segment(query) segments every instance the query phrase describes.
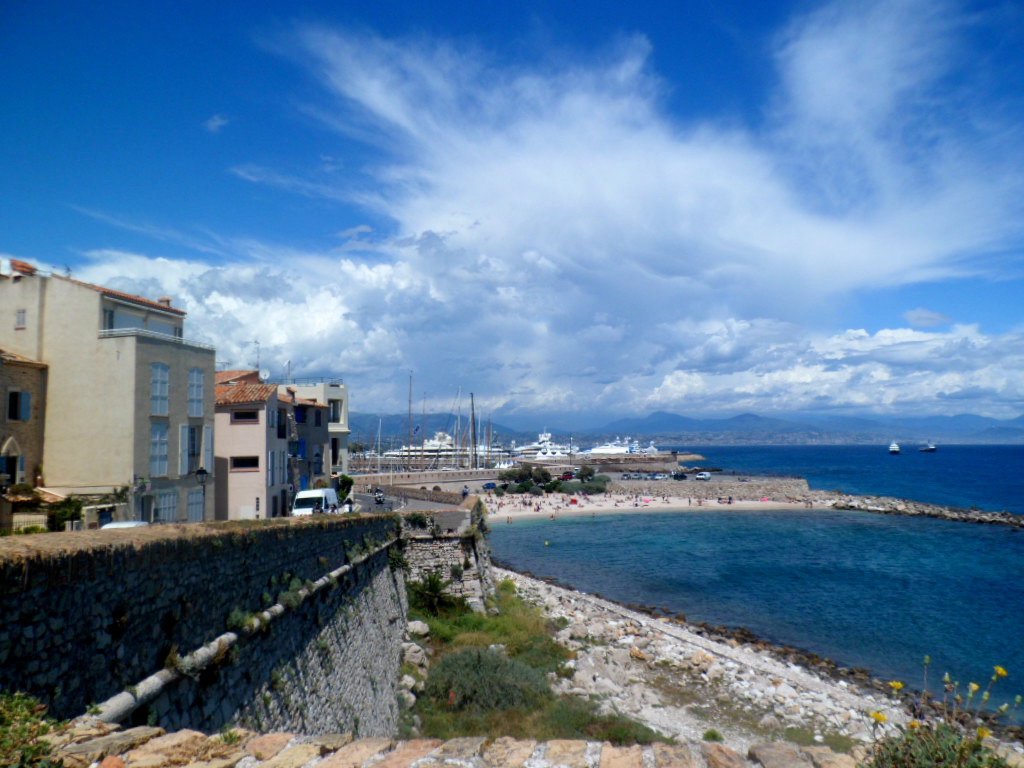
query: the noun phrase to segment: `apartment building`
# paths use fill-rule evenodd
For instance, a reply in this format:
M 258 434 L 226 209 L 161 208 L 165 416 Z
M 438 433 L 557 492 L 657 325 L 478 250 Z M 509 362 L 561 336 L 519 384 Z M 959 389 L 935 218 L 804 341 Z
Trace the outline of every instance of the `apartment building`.
M 42 468 L 43 451 L 46 380 L 46 366 L 40 362 L 0 349 L 0 439 L 0 488 L 21 483 L 35 484 L 34 480 Z
M 294 388 L 289 385 L 278 385 L 278 399 L 291 405 L 291 417 L 294 421 L 295 437 L 289 444 L 290 474 L 295 490 L 303 490 L 313 488 L 319 483 L 330 483 L 329 405 L 314 400 L 298 397 Z
M 153 300 L 43 271 L 23 261 L 0 258 L 0 348 L 47 365 L 43 452 L 40 481 L 59 494 L 105 493 L 127 485 L 133 517 L 153 522 L 180 522 L 213 519 L 212 500 L 204 493 L 202 468 L 213 478 L 214 348 L 184 339 L 185 312 L 172 306 L 169 297 Z
M 329 457 L 329 461 L 325 461 L 325 467 L 329 467 L 329 473 L 347 473 L 349 462 L 349 400 L 346 386 L 340 380 L 318 381 L 305 381 L 298 380 L 285 384 L 279 384 L 279 387 L 294 391 L 297 397 L 326 405 L 328 422 L 328 446 L 325 455 Z
M 295 482 L 290 471 L 289 444 L 298 439 L 292 403 L 279 400 L 277 386 L 260 382 L 256 371 L 226 371 L 217 373 L 215 412 L 216 511 L 217 519 L 260 519 L 287 515 Z

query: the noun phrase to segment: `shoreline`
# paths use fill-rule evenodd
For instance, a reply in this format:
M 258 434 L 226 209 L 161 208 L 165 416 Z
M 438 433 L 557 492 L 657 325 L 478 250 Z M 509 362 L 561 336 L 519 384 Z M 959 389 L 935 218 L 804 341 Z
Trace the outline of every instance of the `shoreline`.
M 737 693 L 745 705 L 768 706 L 769 731 L 776 727 L 775 719 L 792 727 L 809 726 L 815 733 L 815 741 L 820 742 L 821 731 L 829 730 L 864 744 L 874 738 L 876 725 L 871 721 L 871 711 L 884 711 L 889 719 L 888 729 L 903 727 L 914 717 L 940 718 L 943 710 L 941 699 L 932 699 L 921 706 L 921 691 L 907 687 L 895 697 L 886 682 L 873 677 L 868 669 L 846 667 L 805 649 L 772 643 L 745 628 L 720 626 L 686 620 L 685 616 L 642 605 L 620 603 L 596 593 L 584 593 L 561 581 L 514 570 L 495 560 L 499 578 L 511 578 L 520 590 L 530 594 L 552 619 L 566 619 L 564 607 L 583 608 L 585 627 L 601 626 L 599 617 L 585 614 L 588 605 L 606 614 L 610 612 L 683 643 L 700 681 L 713 688 L 724 682 L 739 682 Z M 1024 744 L 1024 725 L 1004 723 L 995 712 L 985 712 L 976 717 L 1003 740 Z M 581 630 L 578 620 L 560 633 L 560 640 L 581 651 L 594 637 L 590 629 Z M 765 701 L 750 697 L 749 677 L 767 674 L 770 687 L 783 693 L 771 693 Z M 645 643 L 637 654 L 632 641 L 625 643 L 633 660 L 647 662 L 649 667 L 663 666 L 667 660 L 658 658 Z M 796 709 L 792 700 L 808 692 L 820 706 Z M 767 722 L 762 717 L 756 729 L 746 724 L 754 733 Z M 626 638 L 620 635 L 615 644 L 622 646 Z M 566 692 L 586 695 L 586 689 Z M 679 668 L 689 672 L 685 660 Z M 634 712 L 630 715 L 643 719 L 642 713 Z M 671 665 L 676 666 L 679 661 L 677 653 Z M 726 673 L 712 671 L 720 665 Z
M 973 524 L 998 525 L 1024 530 L 1024 515 L 959 508 L 890 497 L 846 494 L 808 490 L 804 482 L 804 490 L 790 488 L 783 499 L 773 498 L 774 494 L 753 499 L 739 496 L 738 492 L 747 490 L 722 483 L 718 489 L 712 486 L 699 489 L 700 495 L 683 495 L 660 488 L 652 491 L 625 489 L 619 484 L 602 496 L 567 497 L 560 494 L 547 494 L 540 496 L 521 494 L 498 496 L 490 492 L 481 495 L 495 523 L 504 517 L 506 523 L 530 519 L 591 516 L 634 513 L 707 511 L 711 509 L 723 511 L 749 511 L 814 510 L 830 509 L 868 512 L 874 514 L 921 517 Z M 722 492 L 719 496 L 706 494 L 711 489 Z

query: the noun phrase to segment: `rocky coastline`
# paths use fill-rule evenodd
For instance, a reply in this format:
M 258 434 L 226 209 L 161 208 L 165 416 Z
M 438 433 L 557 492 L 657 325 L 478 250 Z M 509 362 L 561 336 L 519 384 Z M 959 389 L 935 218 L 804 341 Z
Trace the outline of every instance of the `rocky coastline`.
M 571 678 L 554 681 L 563 693 L 601 698 L 606 708 L 629 716 L 682 741 L 699 741 L 705 728 L 713 727 L 722 733 L 729 745 L 743 752 L 760 740 L 781 738 L 803 744 L 826 744 L 861 755 L 863 746 L 882 733 L 891 732 L 923 714 L 920 693 L 906 689 L 895 696 L 886 682 L 873 678 L 867 670 L 845 668 L 808 651 L 766 642 L 747 630 L 688 623 L 680 616 L 656 615 L 658 609 L 642 606 L 626 606 L 503 568 L 495 575 L 513 580 L 522 595 L 542 608 L 550 618 L 564 625 L 557 638 L 577 653 Z M 991 716 L 983 719 L 1003 741 L 1006 754 L 1024 755 L 1021 727 L 1001 725 Z M 883 713 L 887 722 L 880 726 L 871 713 Z M 931 707 L 937 715 L 940 707 L 933 701 Z

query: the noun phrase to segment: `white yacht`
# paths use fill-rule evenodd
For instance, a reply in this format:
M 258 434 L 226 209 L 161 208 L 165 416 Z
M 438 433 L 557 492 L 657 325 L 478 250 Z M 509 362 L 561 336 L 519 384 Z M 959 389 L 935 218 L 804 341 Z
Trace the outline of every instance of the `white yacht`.
M 553 442 L 551 433 L 543 432 L 538 434 L 537 442 L 518 447 L 513 444 L 512 451 L 516 457 L 527 459 L 555 459 L 567 457 L 574 452 L 571 444 L 561 444 Z
M 891 455 L 895 455 L 900 454 L 901 450 L 899 444 L 894 440 L 890 445 L 888 450 Z

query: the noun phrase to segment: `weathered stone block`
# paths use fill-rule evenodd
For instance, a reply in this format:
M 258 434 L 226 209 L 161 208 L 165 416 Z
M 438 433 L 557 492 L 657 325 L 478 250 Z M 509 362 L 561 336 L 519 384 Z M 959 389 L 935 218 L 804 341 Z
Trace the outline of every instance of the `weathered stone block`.
M 537 746 L 537 742 L 533 740 L 519 740 L 508 737 L 500 737 L 487 747 L 482 754 L 485 764 L 491 768 L 521 768 L 533 754 Z
M 737 751 L 718 743 L 704 742 L 701 748 L 702 754 L 709 768 L 749 768 L 746 761 Z
M 586 752 L 587 742 L 579 740 L 551 740 L 547 746 L 546 758 L 551 766 L 564 766 L 568 768 L 587 768 Z

